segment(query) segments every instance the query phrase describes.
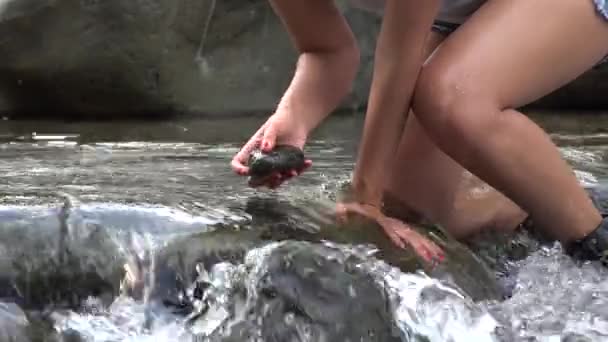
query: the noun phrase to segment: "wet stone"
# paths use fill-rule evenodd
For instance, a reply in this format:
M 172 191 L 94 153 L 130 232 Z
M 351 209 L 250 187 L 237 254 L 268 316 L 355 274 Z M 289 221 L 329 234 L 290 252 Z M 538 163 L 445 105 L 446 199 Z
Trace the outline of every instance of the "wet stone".
M 236 232 L 232 230 L 221 228 L 215 231 L 191 235 L 173 240 L 154 256 L 153 266 L 150 271 L 143 270 L 139 273 L 153 275 L 153 280 L 143 280 L 148 282 L 147 300 L 153 305 L 157 304 L 170 307 L 173 312 L 178 311 L 184 314 L 190 313 L 193 309 L 194 298 L 189 298 L 185 291 L 196 281 L 201 270 L 208 271 L 214 265 L 220 262 L 227 262 L 235 264 L 241 263 L 247 251 L 261 244 L 261 240 L 258 236 L 258 232 L 252 231 L 244 231 Z M 134 292 L 130 294 L 137 299 L 144 294 Z M 195 291 L 192 295 L 197 295 Z
M 270 152 L 263 152 L 259 150 L 254 151 L 250 156 L 249 160 L 250 174 L 253 181 L 259 180 L 276 172 L 284 173 L 294 169 L 299 170 L 303 168 L 305 164 L 305 160 L 303 151 L 297 147 L 286 145 L 278 145 Z
M 356 266 L 360 260 L 340 260 L 333 258 L 329 247 L 313 243 L 293 241 L 286 241 L 277 245 L 264 260 L 260 272 L 250 271 L 249 280 L 253 283 L 242 284 L 246 291 L 245 306 L 234 312 L 224 324 L 233 328 L 217 333 L 211 340 L 224 342 L 241 340 L 245 336 L 259 336 L 264 341 L 401 341 L 400 333 L 393 320 L 387 295 L 371 276 Z
M 84 237 L 66 233 L 60 226 L 44 223 L 38 225 L 36 220 L 24 220 L 0 225 L 0 248 L 2 255 L 0 262 L 0 298 L 8 298 L 26 309 L 63 308 L 77 308 L 83 300 L 90 296 L 97 296 L 105 298 L 109 301 L 118 293 L 118 283 L 122 275 L 122 262 L 116 247 L 102 229 Z M 56 219 L 51 216 L 43 216 L 50 221 Z

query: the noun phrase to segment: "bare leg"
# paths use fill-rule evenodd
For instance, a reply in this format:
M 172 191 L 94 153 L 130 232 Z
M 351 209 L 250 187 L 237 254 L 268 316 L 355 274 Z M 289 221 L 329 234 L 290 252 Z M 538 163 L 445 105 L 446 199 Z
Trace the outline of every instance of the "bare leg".
M 536 124 L 514 109 L 545 95 L 575 78 L 600 60 L 608 51 L 608 23 L 597 15 L 591 0 L 489 0 L 479 11 L 444 42 L 425 65 L 416 88 L 413 108 L 415 113 L 435 143 L 452 158 L 485 181 L 508 196 L 528 212 L 539 226 L 545 228 L 564 243 L 583 237 L 596 228 L 601 220 L 600 215 L 551 140 Z
M 390 199 L 397 203 L 398 210 L 404 205 L 432 222 L 439 223 L 456 238 L 463 238 L 477 232 L 481 229 L 491 227 L 498 230 L 512 230 L 528 215 L 506 197 L 468 172 L 439 149 L 431 140 L 415 116 L 410 115 L 405 126 L 386 191 Z M 427 46 L 427 55 L 431 54 L 444 38 L 442 34 L 432 33 Z
M 415 117 L 411 115 L 407 121 L 394 165 L 392 175 L 388 182 L 386 192 L 390 200 L 389 205 L 393 211 L 401 210 L 405 207 L 426 219 L 439 224 L 458 240 L 477 233 L 483 229 L 491 229 L 503 232 L 513 231 L 528 215 L 508 198 L 468 172 L 442 152 L 430 139 Z

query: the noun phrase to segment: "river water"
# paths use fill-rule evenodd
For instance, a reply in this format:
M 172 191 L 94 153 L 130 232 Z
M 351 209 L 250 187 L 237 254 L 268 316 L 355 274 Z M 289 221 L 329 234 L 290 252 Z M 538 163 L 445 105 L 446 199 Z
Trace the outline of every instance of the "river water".
M 306 150 L 315 167 L 277 191 L 262 191 L 248 188 L 244 179 L 232 174 L 229 165 L 231 157 L 258 126 L 262 118 L 214 120 L 136 121 L 91 123 L 4 121 L 0 128 L 0 169 L 4 175 L 0 188 L 0 267 L 30 266 L 29 276 L 45 267 L 35 259 L 55 258 L 64 247 L 85 235 L 92 236 L 91 225 L 113 237 L 111 250 L 101 250 L 100 244 L 71 249 L 71 253 L 87 253 L 95 249 L 94 260 L 100 264 L 140 259 L 150 250 L 161 250 L 166 244 L 181 238 L 204 241 L 204 248 L 222 250 L 247 242 L 247 231 L 268 227 L 272 242 L 248 246 L 237 262 L 216 261 L 205 275 L 214 300 L 208 311 L 186 324 L 184 316 L 168 314 L 150 325 L 150 302 L 134 296 L 89 295 L 78 307 L 45 311 L 49 327 L 33 326 L 41 310 L 28 310 L 25 317 L 8 299 L 0 307 L 0 337 L 7 341 L 54 340 L 114 341 L 188 341 L 195 340 L 239 341 L 221 335 L 216 328 L 239 320 L 230 288 L 246 287 L 248 303 L 261 296 L 258 287 L 263 273 L 272 271 L 272 255 L 286 249 L 318 254 L 322 258 L 348 265 L 355 258 L 358 270 L 366 274 L 388 295 L 387 321 L 395 328 L 391 335 L 401 341 L 608 341 L 608 272 L 594 262 L 579 266 L 563 255 L 557 244 L 541 244 L 521 235 L 506 245 L 523 247 L 523 254 L 507 266 L 518 271 L 508 277 L 510 297 L 500 297 L 506 280 L 496 281 L 492 267 L 505 247 L 469 251 L 453 241 L 453 265 L 442 273 L 427 273 L 414 267 L 410 254 L 392 249 L 377 229 L 331 231 L 317 240 L 314 236 L 326 222 L 318 209 L 331 202 L 340 184 L 350 177 L 362 122 L 361 117 L 346 115 L 333 117 L 312 136 Z M 306 312 L 307 322 L 297 320 L 289 310 L 278 319 L 268 314 L 267 304 L 256 319 L 257 335 L 246 339 L 281 341 L 321 341 L 331 335 L 325 318 L 355 330 L 356 324 L 383 325 L 365 311 L 382 300 L 364 292 L 343 299 L 335 291 L 334 300 L 318 298 L 324 291 L 322 283 L 312 286 L 313 292 L 297 296 Z M 608 114 L 558 114 L 538 113 L 532 117 L 550 132 L 584 185 L 602 187 L 608 178 Z M 79 292 L 71 287 L 89 283 L 38 283 L 28 280 L 29 287 L 48 286 Z M 298 337 L 280 338 L 279 324 L 294 327 Z M 218 227 L 236 229 L 236 234 L 211 235 Z M 71 238 L 56 244 L 56 233 L 62 231 Z M 366 303 L 359 312 L 351 306 L 358 303 Z M 47 299 L 32 295 L 38 303 Z M 386 340 L 375 336 L 364 340 Z

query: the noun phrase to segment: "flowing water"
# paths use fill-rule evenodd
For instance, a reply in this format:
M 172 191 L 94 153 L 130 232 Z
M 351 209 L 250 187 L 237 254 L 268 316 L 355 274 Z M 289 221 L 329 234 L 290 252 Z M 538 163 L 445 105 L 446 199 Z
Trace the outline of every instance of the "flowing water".
M 0 300 L 0 340 L 97 341 L 319 341 L 332 340 L 332 332 L 370 329 L 369 341 L 608 341 L 608 272 L 596 263 L 577 265 L 564 255 L 557 244 L 540 244 L 523 235 L 513 239 L 524 247 L 523 255 L 508 262 L 517 272 L 509 276 L 511 297 L 500 297 L 504 284 L 496 280 L 490 264 L 500 259 L 500 249 L 470 252 L 454 242 L 452 267 L 429 274 L 416 268 L 410 253 L 395 251 L 377 229 L 332 230 L 317 209 L 330 202 L 340 185 L 350 177 L 362 123 L 360 117 L 336 116 L 323 125 L 308 142 L 307 153 L 315 167 L 277 191 L 248 189 L 245 179 L 235 176 L 228 165 L 232 156 L 260 123 L 261 118 L 242 119 L 80 123 L 4 121 L 0 128 L 0 169 L 4 175 L 0 188 L 0 282 L 7 277 L 20 282 L 15 291 L 0 290 L 0 299 L 18 292 L 23 301 Z M 538 115 L 533 118 L 547 128 L 585 186 L 601 186 L 608 178 L 608 115 L 594 113 L 587 115 Z M 138 280 L 150 278 L 153 267 L 144 267 L 151 254 L 170 249 L 185 251 L 224 251 L 234 258 L 214 254 L 213 262 L 203 265 L 187 283 L 205 283 L 205 295 L 198 302 L 205 310 L 190 309 L 187 314 L 151 309 L 155 304 L 149 279 L 136 291 Z M 73 276 L 91 266 L 95 275 Z M 71 305 L 43 305 L 47 302 L 56 304 L 67 297 Z M 118 280 L 123 282 L 123 293 L 117 297 Z M 78 268 L 68 275 L 62 273 L 69 267 Z M 314 280 L 298 275 L 316 273 Z M 10 268 L 13 275 L 2 274 Z

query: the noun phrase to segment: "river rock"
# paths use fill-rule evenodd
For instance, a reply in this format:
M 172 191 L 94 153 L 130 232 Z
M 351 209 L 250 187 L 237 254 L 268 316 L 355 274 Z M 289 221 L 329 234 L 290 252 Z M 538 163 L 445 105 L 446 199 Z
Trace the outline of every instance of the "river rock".
M 44 210 L 5 208 L 2 212 L 3 217 L 0 221 L 0 298 L 7 298 L 20 304 L 25 309 L 43 309 L 49 307 L 64 307 L 77 308 L 82 300 L 90 296 L 98 296 L 110 299 L 118 293 L 120 280 L 123 272 L 122 265 L 126 258 L 121 258 L 118 248 L 102 227 L 96 226 L 79 226 L 76 233 L 66 226 L 62 211 Z
M 233 276 L 228 292 L 220 291 L 217 299 L 213 294 L 208 296 L 212 304 L 192 325 L 192 331 L 206 331 L 205 335 L 212 341 L 230 342 L 256 339 L 270 341 L 401 341 L 401 334 L 393 319 L 388 295 L 372 276 L 357 266 L 362 260 L 355 258 L 344 260 L 331 248 L 319 244 L 297 241 L 286 241 L 268 245 L 249 254 L 244 264 L 235 274 L 241 273 L 241 277 Z M 219 317 L 220 322 L 211 327 L 209 321 Z M 224 296 L 230 298 L 227 304 Z
M 204 230 L 207 220 L 184 219 L 162 207 L 143 207 L 104 203 L 82 204 L 73 198 L 67 197 L 62 207 L 34 206 L 5 206 L 0 208 L 0 299 L 5 298 L 16 301 L 26 309 L 60 308 L 64 307 L 78 309 L 83 301 L 91 296 L 100 298 L 108 305 L 120 291 L 122 282 L 125 278 L 125 265 L 139 265 L 153 249 L 153 241 L 148 241 L 141 236 L 153 234 L 160 239 L 166 234 L 197 230 Z

